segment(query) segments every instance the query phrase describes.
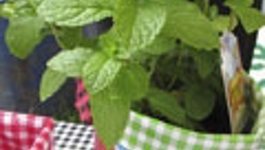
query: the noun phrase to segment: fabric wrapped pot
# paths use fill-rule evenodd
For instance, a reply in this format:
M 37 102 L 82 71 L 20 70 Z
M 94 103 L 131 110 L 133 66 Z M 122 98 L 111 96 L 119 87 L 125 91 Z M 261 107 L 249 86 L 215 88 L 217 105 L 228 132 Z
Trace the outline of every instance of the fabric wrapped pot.
M 262 105 L 259 116 L 257 119 L 255 127 L 252 134 L 212 134 L 200 133 L 191 131 L 176 127 L 152 118 L 133 112 L 131 112 L 129 121 L 123 137 L 120 142 L 122 146 L 129 150 L 265 150 L 265 99 L 263 96 L 265 92 L 265 27 L 259 31 L 257 45 L 254 52 L 254 56 L 250 72 L 250 76 L 256 81 L 260 93 L 257 94 L 262 103 Z
M 32 115 L 18 114 L 10 112 L 2 111 L 0 111 L 0 149 L 3 150 L 53 150 L 53 139 L 52 135 L 53 127 L 53 119 L 49 118 Z
M 94 130 L 93 126 L 89 125 L 78 124 L 70 123 L 62 121 L 57 121 L 50 117 L 46 117 L 30 114 L 20 114 L 22 113 L 4 111 L 0 110 L 0 150 L 73 150 L 94 150 L 94 146 L 95 140 Z
M 123 139 L 120 142 L 121 145 L 125 147 L 129 150 L 262 150 L 261 146 L 262 142 L 263 130 L 262 123 L 259 129 L 255 134 L 247 135 L 233 135 L 207 134 L 199 133 L 175 127 L 152 118 L 132 112 L 131 112 L 130 116 L 130 120 L 125 131 Z M 265 110 L 262 110 L 261 114 L 262 122 L 265 122 L 264 118 L 265 116 Z M 263 123 L 263 127 L 265 124 Z
M 262 43 L 265 36 L 265 28 L 260 31 L 251 69 L 250 74 L 257 84 L 258 98 L 261 101 L 262 105 L 259 115 L 256 119 L 256 125 L 251 134 L 213 134 L 201 133 L 192 131 L 177 127 L 171 125 L 149 117 L 144 115 L 133 112 L 130 113 L 130 119 L 125 130 L 124 135 L 119 144 L 115 148 L 115 150 L 265 150 L 265 99 L 263 96 L 265 92 L 265 43 Z M 88 99 L 89 99 L 84 87 L 83 83 L 78 81 L 77 86 L 76 108 L 79 110 L 81 120 L 90 122 L 91 118 L 91 114 L 87 105 Z M 95 143 L 100 143 L 95 145 L 95 150 L 105 150 L 104 145 L 103 147 L 98 139 Z

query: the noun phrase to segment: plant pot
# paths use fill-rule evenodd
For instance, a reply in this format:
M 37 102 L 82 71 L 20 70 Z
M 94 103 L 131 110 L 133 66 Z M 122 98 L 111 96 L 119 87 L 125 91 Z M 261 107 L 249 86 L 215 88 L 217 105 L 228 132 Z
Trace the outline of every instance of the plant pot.
M 261 67 L 260 64 L 265 64 L 265 42 L 261 40 L 263 40 L 265 36 L 265 27 L 260 30 L 258 37 L 257 44 L 255 51 L 251 69 L 250 74 L 256 82 L 258 87 L 260 88 L 260 92 L 257 94 L 263 105 L 261 108 L 259 116 L 257 119 L 255 127 L 252 134 L 236 134 L 232 135 L 226 134 L 212 134 L 202 133 L 191 131 L 173 126 L 169 124 L 165 123 L 153 118 L 140 114 L 133 112 L 130 113 L 130 119 L 127 126 L 123 137 L 120 142 L 121 145 L 130 150 L 260 150 L 265 149 L 265 108 L 265 99 L 263 96 L 265 93 L 265 75 L 265 66 Z
M 10 112 L 0 111 L 0 149 L 5 150 L 52 150 L 53 144 L 53 139 L 52 135 L 53 127 L 53 120 L 50 118 L 43 117 L 32 115 L 18 114 Z
M 251 134 L 211 134 L 196 132 L 174 126 L 151 117 L 133 112 L 130 113 L 130 119 L 125 130 L 124 135 L 120 141 L 119 145 L 116 148 L 116 150 L 122 150 L 126 149 L 131 150 L 260 150 L 265 149 L 265 143 L 264 145 L 265 137 L 265 107 L 263 95 L 265 94 L 265 83 L 264 85 L 265 77 L 265 68 L 256 68 L 255 64 L 259 59 L 258 63 L 262 61 L 265 65 L 265 58 L 254 57 L 250 74 L 257 84 L 261 89 L 257 94 L 262 101 L 263 105 L 259 113 L 259 117 L 257 118 L 256 125 Z M 264 44 L 260 43 L 255 50 L 255 54 L 265 54 L 265 42 Z M 96 147 L 96 150 L 104 150 L 100 148 Z M 263 44 L 264 48 L 260 48 Z M 265 27 L 263 32 L 265 33 Z M 262 35 L 262 29 L 260 33 Z
M 169 124 L 164 123 L 158 120 L 133 112 L 131 112 L 130 116 L 130 120 L 128 124 L 123 137 L 120 144 L 128 149 L 139 150 L 187 150 L 256 150 L 260 147 L 261 141 L 260 143 L 261 138 L 260 136 L 261 128 L 256 134 L 246 135 L 236 135 L 222 134 L 224 135 L 213 134 L 199 133 L 187 130 L 173 126 Z M 263 115 L 263 117 L 265 113 L 263 109 Z

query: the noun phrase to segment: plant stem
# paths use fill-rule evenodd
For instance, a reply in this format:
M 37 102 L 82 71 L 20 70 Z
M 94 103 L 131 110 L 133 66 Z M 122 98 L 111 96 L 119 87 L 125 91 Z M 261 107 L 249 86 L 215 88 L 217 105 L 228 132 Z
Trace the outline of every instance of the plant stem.
M 55 39 L 59 46 L 60 47 L 64 50 L 67 49 L 67 48 L 61 40 L 60 40 L 58 32 L 56 28 L 53 24 L 49 23 L 48 22 L 48 26 L 49 26 L 51 30 L 53 35 L 54 35 Z
M 234 19 L 234 13 L 232 11 L 230 14 L 230 21 L 228 29 L 230 31 L 234 30 L 233 29 L 235 21 L 234 23 L 234 21 L 235 17 Z
M 208 15 L 209 5 L 209 0 L 203 0 L 203 13 L 206 15 Z
M 177 79 L 178 79 L 178 75 L 175 73 L 167 87 L 168 90 L 170 90 L 174 85 Z
M 154 72 L 156 67 L 157 59 L 158 58 L 154 58 L 151 60 L 150 67 L 149 76 L 151 76 Z

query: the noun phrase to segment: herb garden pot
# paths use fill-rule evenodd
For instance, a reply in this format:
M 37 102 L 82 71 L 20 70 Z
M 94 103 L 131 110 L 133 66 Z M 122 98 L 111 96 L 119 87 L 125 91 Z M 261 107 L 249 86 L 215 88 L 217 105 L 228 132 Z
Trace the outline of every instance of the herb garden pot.
M 256 47 L 254 51 L 254 57 L 252 61 L 252 66 L 250 72 L 250 74 L 257 84 L 257 88 L 261 90 L 257 95 L 262 102 L 263 103 L 258 117 L 252 134 L 213 134 L 201 133 L 188 130 L 181 128 L 176 127 L 153 118 L 140 114 L 133 112 L 130 113 L 130 119 L 128 123 L 123 137 L 120 142 L 120 144 L 129 150 L 264 150 L 265 148 L 265 107 L 265 100 L 264 96 L 265 92 L 265 83 L 264 85 L 265 77 L 265 67 L 260 64 L 265 64 L 265 44 L 264 40 L 265 34 L 265 27 L 260 30 L 259 34 Z

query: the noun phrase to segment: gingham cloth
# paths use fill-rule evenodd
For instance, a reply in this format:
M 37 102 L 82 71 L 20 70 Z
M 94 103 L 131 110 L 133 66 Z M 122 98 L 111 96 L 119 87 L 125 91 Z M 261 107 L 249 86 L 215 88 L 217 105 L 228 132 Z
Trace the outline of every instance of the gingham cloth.
M 32 115 L 19 114 L 11 112 L 1 111 L 0 112 L 0 150 L 52 150 L 53 142 L 52 131 L 53 133 L 53 119 L 49 118 Z
M 259 31 L 258 35 L 257 40 L 256 46 L 254 52 L 254 58 L 252 62 L 252 67 L 250 73 L 250 74 L 256 82 L 257 83 L 257 87 L 262 91 L 260 96 L 259 94 L 258 96 L 264 97 L 265 93 L 265 27 L 262 27 Z M 265 102 L 263 104 L 263 108 L 260 113 L 260 115 L 257 121 L 257 134 L 261 137 L 261 141 L 260 146 L 262 150 L 265 150 Z M 265 100 L 265 98 L 263 98 L 264 102 Z
M 250 72 L 250 76 L 252 76 L 258 84 L 257 84 L 262 91 L 262 93 L 265 93 L 265 27 L 261 28 L 258 34 L 256 48 L 255 46 L 254 54 L 254 58 L 252 62 L 252 67 Z
M 125 134 L 119 143 L 130 150 L 260 150 L 260 140 L 258 136 L 254 135 L 228 135 L 214 134 L 206 134 L 194 132 L 173 126 L 164 123 L 154 119 L 138 114 L 132 112 L 130 115 L 130 120 L 125 131 Z
M 61 122 L 57 122 L 55 123 L 54 134 L 54 138 L 55 142 L 54 145 L 54 150 L 94 150 L 95 139 L 94 130 L 93 126 L 89 125 L 76 124 L 72 123 Z
M 75 107 L 79 114 L 80 120 L 88 124 L 92 124 L 92 114 L 89 108 L 89 102 L 88 104 L 89 98 L 88 94 L 85 89 L 84 84 L 81 79 L 76 79 L 76 90 L 75 103 Z

